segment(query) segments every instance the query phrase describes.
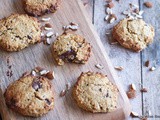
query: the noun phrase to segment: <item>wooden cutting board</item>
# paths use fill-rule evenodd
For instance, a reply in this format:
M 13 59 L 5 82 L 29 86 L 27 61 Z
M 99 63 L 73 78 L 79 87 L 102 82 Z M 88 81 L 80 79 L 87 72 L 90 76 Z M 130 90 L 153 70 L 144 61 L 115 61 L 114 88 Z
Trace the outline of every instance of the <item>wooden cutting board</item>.
M 17 120 L 24 120 L 22 119 L 29 120 L 33 119 L 54 120 L 122 120 L 127 118 L 129 114 L 131 109 L 128 98 L 125 93 L 118 80 L 114 70 L 102 44 L 100 39 L 94 29 L 84 9 L 84 7 L 80 0 L 62 0 L 61 8 L 54 14 L 45 15 L 52 18 L 51 23 L 53 25 L 54 31 L 60 34 L 63 32 L 62 27 L 63 25 L 67 25 L 71 22 L 79 23 L 80 28 L 76 33 L 84 36 L 91 44 L 93 46 L 91 58 L 90 58 L 88 63 L 84 65 L 72 64 L 66 64 L 63 66 L 57 66 L 55 62 L 51 53 L 51 46 L 47 46 L 42 43 L 35 45 L 29 47 L 19 52 L 15 52 L 11 53 L 0 50 L 0 86 L 2 90 L 0 93 L 0 107 L 0 111 L 4 120 L 10 120 L 8 119 Z M 36 118 L 24 117 L 8 109 L 4 103 L 3 94 L 5 90 L 8 85 L 15 80 L 17 80 L 23 73 L 32 69 L 37 66 L 41 66 L 47 69 L 55 71 L 56 78 L 52 82 L 54 87 L 55 95 L 55 108 L 46 115 L 40 118 Z M 71 91 L 68 92 L 65 97 L 59 97 L 60 92 L 65 88 L 66 83 L 70 82 L 72 85 L 76 82 L 76 78 L 80 75 L 81 72 L 86 72 L 88 71 L 102 72 L 107 75 L 111 81 L 117 85 L 119 89 L 118 109 L 114 112 L 110 113 L 105 113 L 93 114 L 82 110 L 82 109 L 78 108 L 76 104 L 71 95 Z M 13 13 L 24 13 L 22 5 L 21 0 L 1 0 L 0 3 L 1 12 L 0 13 L 0 19 Z M 99 63 L 105 66 L 103 70 L 96 69 L 95 65 Z M 6 74 L 8 70 L 13 72 L 13 76 L 9 78 Z M 12 65 L 11 70 L 8 67 L 8 65 Z

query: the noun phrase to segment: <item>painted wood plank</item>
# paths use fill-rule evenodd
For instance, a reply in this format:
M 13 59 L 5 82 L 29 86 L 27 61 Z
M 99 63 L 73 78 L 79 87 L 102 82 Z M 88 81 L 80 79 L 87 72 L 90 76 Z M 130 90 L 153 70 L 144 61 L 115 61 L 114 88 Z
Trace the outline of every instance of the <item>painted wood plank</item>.
M 154 42 L 146 49 L 142 52 L 142 73 L 143 87 L 149 88 L 147 93 L 143 93 L 143 113 L 145 116 L 150 109 L 151 113 L 151 117 L 154 116 L 154 118 L 149 118 L 152 120 L 156 119 L 155 115 L 156 117 L 157 115 L 157 119 L 160 119 L 160 81 L 160 43 L 160 37 L 159 39 L 160 33 L 160 1 L 158 0 L 153 0 L 149 1 L 152 2 L 153 6 L 154 7 L 150 9 L 145 7 L 145 6 L 142 4 L 148 0 L 140 0 L 141 9 L 145 12 L 143 16 L 144 16 L 144 20 L 148 23 L 153 25 L 155 29 L 155 33 L 156 35 L 154 39 Z M 150 69 L 146 67 L 143 66 L 148 59 L 150 62 L 150 67 L 155 66 L 156 68 L 156 70 L 152 72 L 148 70 Z
M 137 89 L 139 89 L 139 85 L 141 82 L 141 64 L 140 53 L 135 53 L 124 48 L 119 45 L 110 45 L 111 41 L 112 43 L 112 38 L 111 34 L 107 35 L 105 35 L 106 31 L 108 33 L 110 33 L 113 26 L 119 21 L 125 17 L 121 14 L 121 13 L 129 7 L 129 3 L 137 4 L 138 6 L 138 0 L 120 0 L 120 2 L 119 4 L 116 0 L 112 2 L 114 2 L 115 6 L 113 9 L 113 13 L 117 15 L 118 20 L 115 23 L 111 24 L 110 24 L 103 20 L 106 14 L 105 11 L 105 1 L 97 0 L 95 0 L 94 19 L 94 26 L 95 26 L 100 37 L 107 53 L 108 53 L 113 65 L 116 66 L 121 66 L 125 69 L 122 71 L 117 71 L 117 73 L 119 77 L 119 81 L 123 84 L 123 89 L 124 87 L 127 92 L 128 88 L 128 85 L 132 83 L 133 83 L 136 85 Z M 142 112 L 142 97 L 140 92 L 138 90 L 137 96 L 135 99 L 131 100 L 130 101 L 132 105 L 132 110 L 140 114 L 141 116 Z
M 19 78 L 24 71 L 30 70 L 36 66 L 41 66 L 50 70 L 54 70 L 56 75 L 56 79 L 52 83 L 55 87 L 55 98 L 56 102 L 55 109 L 46 115 L 41 118 L 36 119 L 48 119 L 53 118 L 56 120 L 62 119 L 63 120 L 67 119 L 74 120 L 82 119 L 87 120 L 91 119 L 96 120 L 100 118 L 101 120 L 106 119 L 110 120 L 111 119 L 116 119 L 120 118 L 123 119 L 129 114 L 130 110 L 130 106 L 127 98 L 114 72 L 113 68 L 107 55 L 108 54 L 102 54 L 102 52 L 105 53 L 104 47 L 100 41 L 98 35 L 93 29 L 93 27 L 89 19 L 86 14 L 84 9 L 80 1 L 70 0 L 67 1 L 63 0 L 62 8 L 54 15 L 45 15 L 51 17 L 52 19 L 51 23 L 54 27 L 54 31 L 62 33 L 62 26 L 69 24 L 70 21 L 74 21 L 80 25 L 80 29 L 76 32 L 80 34 L 86 37 L 86 38 L 91 44 L 93 46 L 92 55 L 89 61 L 86 65 L 66 64 L 62 67 L 56 66 L 53 60 L 50 47 L 46 46 L 42 44 L 35 45 L 25 49 L 23 51 L 15 53 L 9 53 L 2 51 L 0 51 L 1 67 L 0 72 L 0 76 L 1 84 L 0 86 L 4 91 L 8 84 L 15 80 Z M 101 72 L 107 74 L 110 80 L 116 84 L 117 84 L 120 92 L 121 93 L 119 97 L 118 107 L 119 109 L 113 113 L 103 114 L 92 114 L 84 111 L 78 108 L 74 102 L 71 96 L 71 90 L 68 95 L 62 98 L 59 97 L 59 93 L 64 89 L 66 82 L 71 82 L 72 86 L 76 81 L 76 79 L 82 71 L 84 72 L 89 70 L 94 71 L 100 71 L 93 65 L 100 63 L 104 65 L 105 69 L 101 70 Z M 9 15 L 12 11 L 19 12 L 22 10 L 22 5 L 18 4 L 19 0 L 7 0 L 0 4 L 2 8 L 5 6 L 11 9 L 3 9 L 2 12 L 1 17 Z M 7 66 L 7 59 L 10 55 L 10 62 L 13 66 L 12 65 L 13 76 L 9 79 L 5 74 L 8 69 Z M 17 119 L 23 119 L 23 117 L 9 110 L 11 117 Z

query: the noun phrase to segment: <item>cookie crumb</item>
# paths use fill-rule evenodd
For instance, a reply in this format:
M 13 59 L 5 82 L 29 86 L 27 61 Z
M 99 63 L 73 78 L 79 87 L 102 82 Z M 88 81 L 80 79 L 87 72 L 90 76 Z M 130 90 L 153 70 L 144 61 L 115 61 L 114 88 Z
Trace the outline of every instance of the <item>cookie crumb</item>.
M 149 67 L 150 61 L 148 59 L 145 63 L 145 66 L 148 67 Z

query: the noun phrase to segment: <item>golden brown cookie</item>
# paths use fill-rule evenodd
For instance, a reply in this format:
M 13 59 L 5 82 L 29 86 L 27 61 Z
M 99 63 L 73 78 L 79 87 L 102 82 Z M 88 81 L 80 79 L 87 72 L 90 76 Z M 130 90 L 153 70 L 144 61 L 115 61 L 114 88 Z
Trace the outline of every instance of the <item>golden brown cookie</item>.
M 154 32 L 154 28 L 150 25 L 146 24 L 142 19 L 126 19 L 128 18 L 124 19 L 117 24 L 113 29 L 112 35 L 113 33 L 113 38 L 119 42 L 122 46 L 126 48 L 131 49 L 137 52 L 143 50 L 148 44 L 152 43 L 155 33 Z
M 84 73 L 82 73 L 78 79 L 73 89 L 73 96 L 79 107 L 87 111 L 94 112 L 94 113 L 99 112 L 110 112 L 114 111 L 117 107 L 118 91 L 117 87 L 111 83 L 107 77 L 107 76 L 104 75 L 100 73 L 88 72 Z
M 60 4 L 61 0 L 24 0 L 24 4 L 25 10 L 28 14 L 36 16 L 40 16 L 45 14 L 48 13 L 52 13 L 56 12 Z
M 23 77 L 9 85 L 6 90 L 4 95 L 7 106 L 13 110 L 25 116 L 29 116 L 36 117 L 41 116 L 44 114 L 48 113 L 54 106 L 54 98 L 53 93 L 51 89 L 51 84 L 48 79 L 40 76 L 33 76 L 29 75 L 24 77 Z
M 34 44 L 41 41 L 41 33 L 40 24 L 39 24 L 37 19 L 24 14 L 13 14 L 9 16 L 9 17 L 1 19 L 0 22 L 0 47 L 7 51 L 19 51 L 27 47 L 31 44 Z
M 53 44 L 53 55 L 58 64 L 59 65 L 63 65 L 65 61 L 66 62 L 83 63 L 86 63 L 88 60 L 90 56 L 91 51 L 91 47 L 90 43 L 87 42 L 82 36 L 70 33 L 67 33 L 60 35 L 57 39 Z

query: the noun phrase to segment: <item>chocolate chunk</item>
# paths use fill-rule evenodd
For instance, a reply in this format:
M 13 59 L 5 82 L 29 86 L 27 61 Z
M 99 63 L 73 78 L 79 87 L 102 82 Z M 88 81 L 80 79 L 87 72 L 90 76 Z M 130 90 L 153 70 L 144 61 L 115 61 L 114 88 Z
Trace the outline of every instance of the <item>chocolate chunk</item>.
M 32 37 L 28 35 L 27 36 L 28 39 L 32 39 Z
M 99 91 L 102 92 L 102 89 L 100 87 Z
M 109 93 L 108 94 L 107 92 L 106 97 L 109 97 Z
M 69 62 L 71 62 L 75 59 L 76 55 L 76 52 L 75 51 L 71 49 L 71 50 L 64 53 L 60 56 L 60 58 Z
M 38 80 L 40 79 L 35 78 L 37 79 L 34 79 L 32 83 L 32 87 L 37 91 L 38 91 L 38 89 L 42 88 L 42 85 L 40 81 Z
M 52 103 L 48 100 L 50 99 L 45 99 L 46 103 L 49 105 Z

